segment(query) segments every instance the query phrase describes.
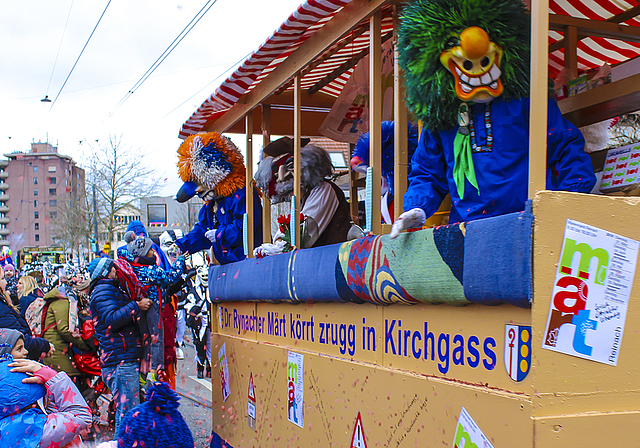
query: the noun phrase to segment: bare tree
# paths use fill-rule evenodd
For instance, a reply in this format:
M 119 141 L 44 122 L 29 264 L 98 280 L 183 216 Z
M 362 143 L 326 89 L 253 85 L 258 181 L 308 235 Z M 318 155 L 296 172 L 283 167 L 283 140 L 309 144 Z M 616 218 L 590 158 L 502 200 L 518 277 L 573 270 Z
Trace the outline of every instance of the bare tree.
M 73 260 L 74 251 L 78 256 L 78 260 L 82 260 L 81 248 L 85 242 L 88 249 L 91 232 L 91 222 L 92 214 L 88 206 L 87 197 L 83 186 L 82 190 L 76 194 L 72 194 L 68 199 L 61 201 L 59 199 L 57 209 L 54 215 L 50 217 L 53 238 L 57 243 L 63 245 L 65 252 L 70 249 Z
M 134 150 L 123 145 L 120 137 L 110 135 L 107 144 L 93 148 L 88 160 L 87 175 L 88 192 L 91 196 L 95 190 L 95 197 L 98 221 L 106 232 L 110 242 L 114 239 L 114 234 L 120 225 L 115 218 L 119 211 L 132 208 L 138 210 L 136 204 L 140 198 L 148 197 L 156 193 L 159 188 L 159 180 L 154 169 L 149 168 L 149 164 L 144 162 L 145 155 L 139 150 Z

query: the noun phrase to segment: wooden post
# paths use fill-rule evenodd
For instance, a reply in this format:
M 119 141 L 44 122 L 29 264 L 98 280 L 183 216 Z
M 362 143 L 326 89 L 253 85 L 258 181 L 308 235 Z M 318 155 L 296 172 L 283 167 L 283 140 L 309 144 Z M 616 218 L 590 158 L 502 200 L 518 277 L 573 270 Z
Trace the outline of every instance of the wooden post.
M 394 8 L 394 212 L 392 213 L 395 221 L 403 211 L 403 196 L 407 189 L 408 185 L 407 173 L 408 169 L 408 134 L 407 109 L 404 100 L 405 92 L 403 74 L 398 61 L 398 48 L 397 27 L 399 24 L 398 15 L 401 8 L 397 4 Z
M 382 103 L 381 54 L 381 13 L 379 10 L 370 16 L 369 69 L 369 123 L 370 145 L 370 166 L 372 169 L 372 223 L 366 223 L 369 230 L 378 235 L 382 232 L 380 204 L 381 202 L 381 137 Z
M 295 242 L 301 248 L 299 215 L 301 208 L 302 191 L 301 188 L 301 78 L 299 73 L 295 75 L 294 84 L 294 134 L 293 138 L 294 142 L 294 185 L 295 207 L 296 213 L 295 220 L 292 212 L 292 226 L 295 222 L 294 230 L 296 235 Z
M 263 243 L 271 243 L 271 206 L 268 192 L 263 192 L 262 201 L 263 210 L 262 214 L 263 224 Z M 261 126 L 263 141 L 263 150 L 271 141 L 271 106 L 263 104 L 261 107 L 262 126 Z M 264 153 L 262 157 L 264 158 Z
M 247 258 L 253 258 L 254 238 L 254 217 L 253 208 L 254 204 L 253 189 L 253 117 L 253 111 L 250 111 L 245 117 L 246 147 L 245 163 L 246 165 L 246 208 L 248 228 L 247 230 L 248 238 L 248 243 Z
M 349 187 L 350 209 L 350 214 L 351 218 L 355 224 L 360 225 L 359 216 L 359 206 L 358 191 L 358 187 L 357 183 L 358 173 L 351 168 L 351 163 L 348 164 L 349 170 L 349 176 L 350 180 Z M 349 144 L 349 161 L 353 156 L 353 152 L 356 144 Z
M 528 190 L 529 198 L 533 198 L 536 192 L 546 189 L 546 170 L 548 95 L 548 41 L 549 19 L 549 0 L 539 0 L 532 3 L 531 15 L 532 19 L 531 42 L 530 119 L 529 154 L 529 186 Z
M 564 62 L 565 68 L 570 79 L 574 79 L 578 77 L 577 58 L 577 47 L 578 41 L 577 32 L 577 28 L 573 26 L 569 26 L 565 28 L 564 49 Z

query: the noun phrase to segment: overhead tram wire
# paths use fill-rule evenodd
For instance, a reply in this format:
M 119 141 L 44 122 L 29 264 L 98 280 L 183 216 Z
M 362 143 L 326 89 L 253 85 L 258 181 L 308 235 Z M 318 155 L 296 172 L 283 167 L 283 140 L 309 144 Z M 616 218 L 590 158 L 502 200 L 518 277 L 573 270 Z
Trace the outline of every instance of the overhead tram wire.
M 72 0 L 64 27 L 59 46 L 54 63 L 46 91 L 45 99 L 48 95 L 48 92 L 50 87 L 55 70 L 57 63 L 57 62 L 62 45 L 68 24 L 74 1 Z
M 49 113 L 54 106 L 58 98 L 65 86 L 83 53 L 101 21 L 109 6 L 112 0 L 109 0 L 105 8 L 93 29 L 91 33 L 74 64 L 61 87 L 49 109 Z
M 145 73 L 114 107 L 114 108 L 109 114 L 110 118 L 126 101 L 151 75 L 159 66 L 171 53 L 198 23 L 217 1 L 218 0 L 208 0 L 205 4 L 178 35 L 157 59 Z

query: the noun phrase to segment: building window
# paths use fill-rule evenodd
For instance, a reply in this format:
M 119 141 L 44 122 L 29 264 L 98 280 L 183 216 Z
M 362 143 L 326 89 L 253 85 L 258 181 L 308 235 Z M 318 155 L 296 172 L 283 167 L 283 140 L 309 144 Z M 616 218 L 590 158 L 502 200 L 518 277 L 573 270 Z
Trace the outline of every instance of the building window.
M 151 204 L 147 204 L 147 213 L 148 221 L 149 225 L 161 226 L 165 226 L 167 222 L 167 209 L 166 204 L 157 204 L 155 205 Z
M 38 196 L 38 190 L 36 189 L 34 189 L 34 196 Z
M 33 168 L 33 173 L 38 173 L 38 168 L 39 167 L 35 166 Z
M 39 223 L 36 222 L 34 225 L 34 230 L 39 230 Z
M 49 191 L 49 195 L 55 196 L 56 194 L 56 189 L 54 188 L 50 188 Z
M 342 152 L 330 152 L 329 155 L 334 168 L 338 169 L 342 169 L 347 168 L 347 166 L 344 155 Z
M 57 178 L 55 177 L 50 177 L 50 184 L 56 184 L 57 182 Z
M 38 184 L 38 179 L 39 178 L 35 177 L 33 179 L 33 184 L 36 185 Z
M 50 214 L 50 218 L 52 219 L 56 219 L 57 217 L 57 211 L 51 211 Z
M 40 212 L 36 211 L 34 213 L 34 219 L 39 219 L 39 213 Z
M 49 206 L 52 207 L 56 207 L 57 205 L 57 200 L 49 200 Z
M 39 204 L 38 200 L 34 200 L 34 207 L 38 207 L 39 205 Z
M 48 168 L 48 172 L 55 172 L 57 171 L 57 167 L 55 166 L 49 166 Z
M 40 237 L 39 234 L 35 234 L 35 241 L 38 242 L 40 241 Z

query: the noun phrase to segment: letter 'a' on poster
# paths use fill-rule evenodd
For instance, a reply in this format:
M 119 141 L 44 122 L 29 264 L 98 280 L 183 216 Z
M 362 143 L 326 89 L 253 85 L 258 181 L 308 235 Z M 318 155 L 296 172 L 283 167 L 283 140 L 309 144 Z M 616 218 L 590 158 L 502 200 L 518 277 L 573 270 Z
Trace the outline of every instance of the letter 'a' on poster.
M 230 394 L 229 373 L 228 363 L 226 351 L 226 342 L 221 347 L 218 354 L 218 363 L 220 371 L 221 387 L 222 394 L 223 398 L 223 403 L 228 398 Z
M 548 317 L 543 339 L 542 348 L 594 361 L 616 366 L 621 345 L 629 300 L 637 263 L 639 242 L 592 226 L 568 219 L 566 224 L 561 254 L 556 273 Z
M 287 375 L 287 390 L 288 396 L 287 400 L 288 420 L 304 429 L 303 409 L 304 405 L 303 365 L 304 355 L 293 352 L 288 352 Z
M 462 407 L 456 428 L 453 445 L 454 448 L 494 448 L 493 446 L 464 407 Z

